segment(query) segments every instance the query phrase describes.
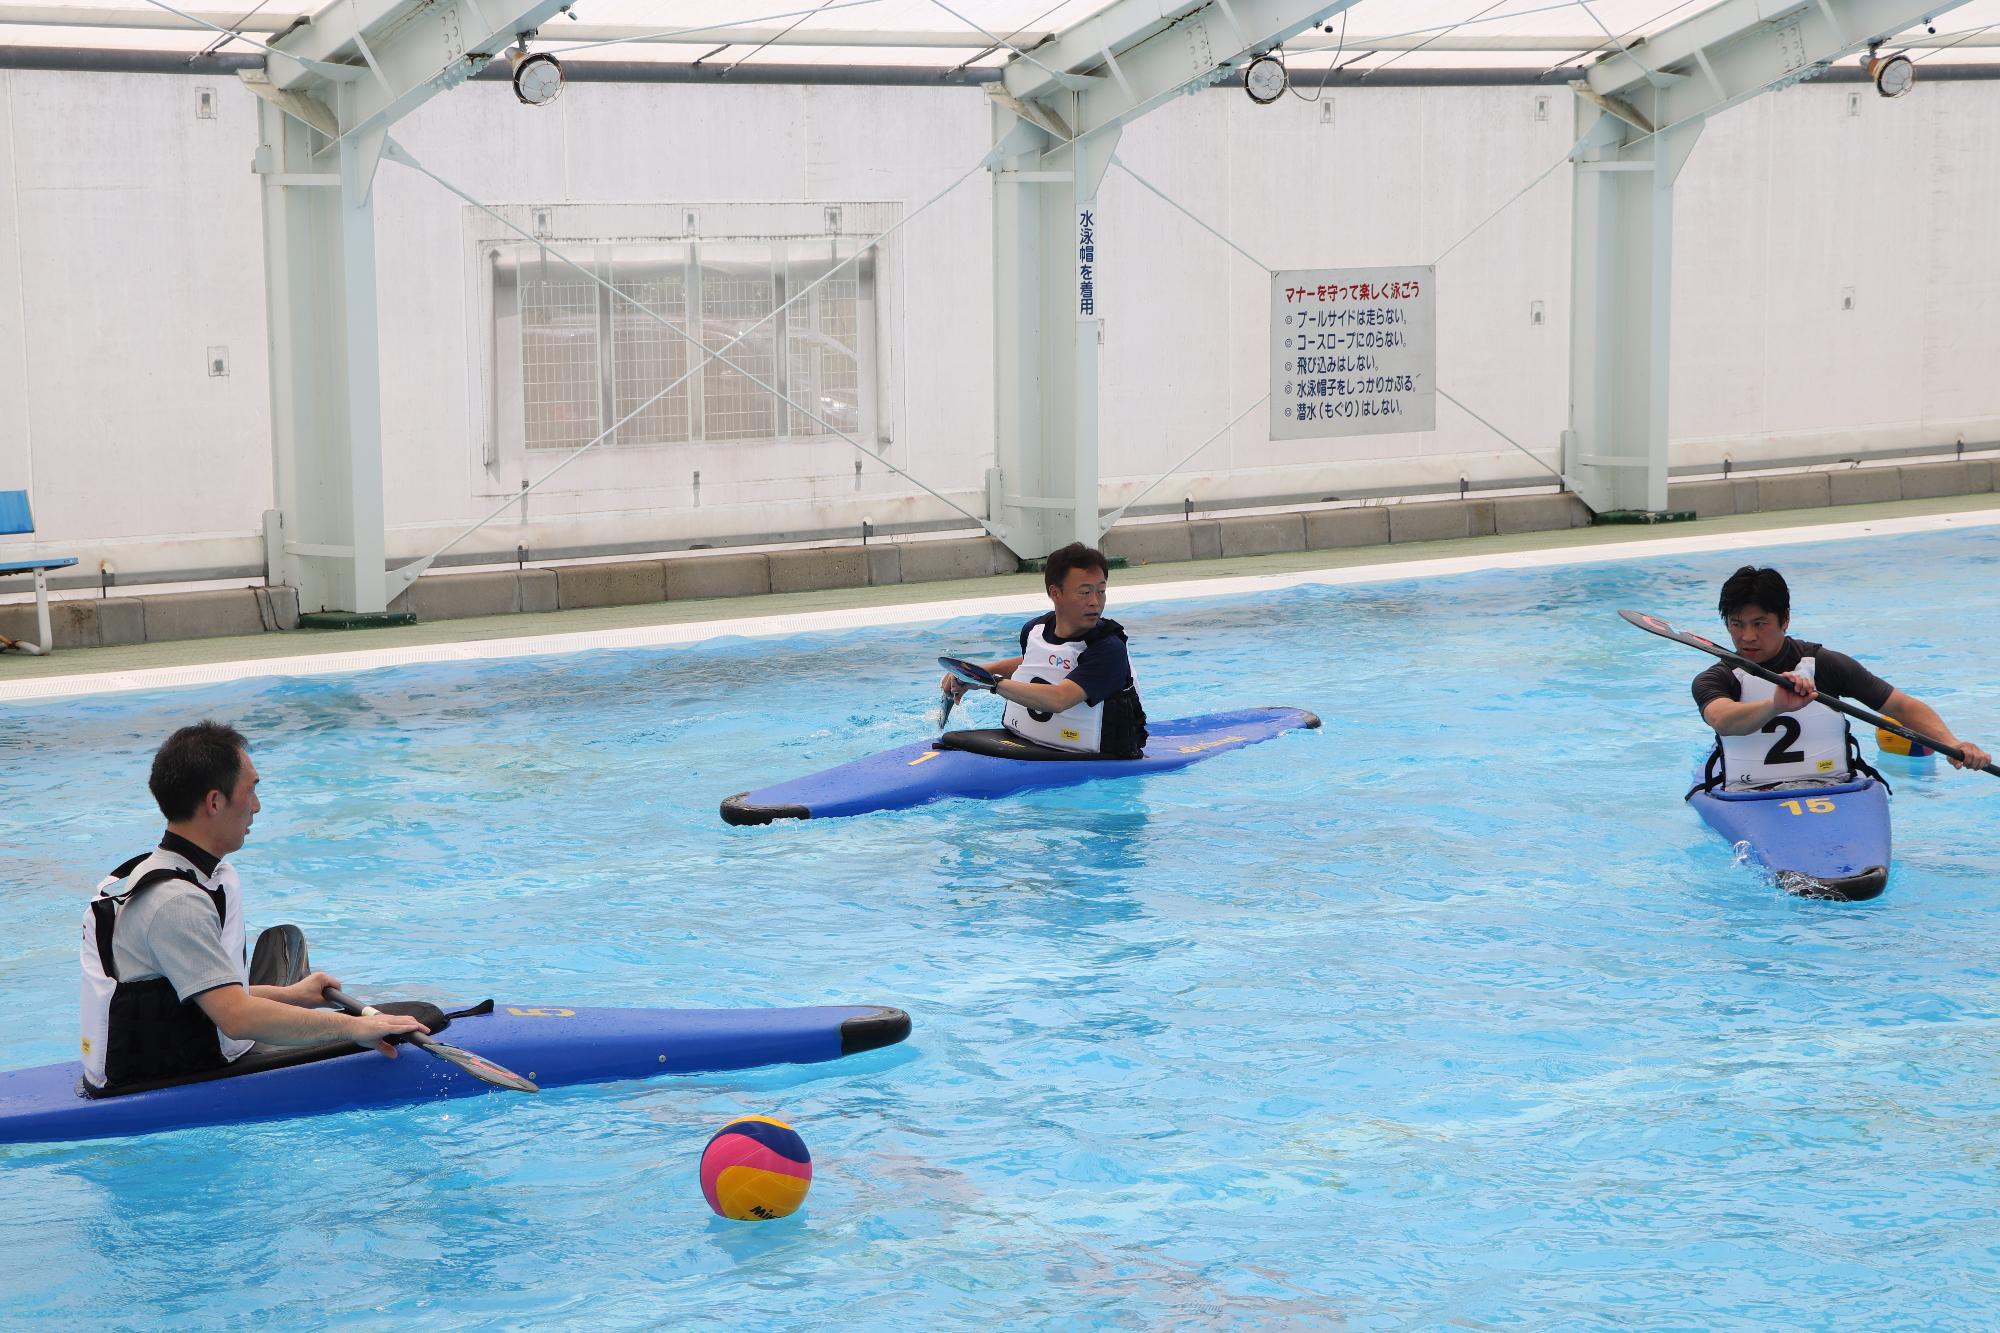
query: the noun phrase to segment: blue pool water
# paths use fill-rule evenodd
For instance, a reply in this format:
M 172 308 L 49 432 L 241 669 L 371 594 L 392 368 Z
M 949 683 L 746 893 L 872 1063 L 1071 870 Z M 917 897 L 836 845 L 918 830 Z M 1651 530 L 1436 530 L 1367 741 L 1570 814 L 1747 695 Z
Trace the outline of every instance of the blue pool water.
M 363 995 L 620 1005 L 893 1003 L 915 1016 L 908 1045 L 817 1068 L 595 1087 L 101 1143 L 0 1148 L 0 1325 L 391 1329 L 542 1324 L 611 1328 L 737 1323 L 774 1327 L 1989 1328 L 2000 1321 L 2000 1220 L 1991 1203 L 2000 1141 L 2000 934 L 1993 840 L 2000 782 L 1951 772 L 1898 778 L 1895 876 L 1879 902 L 1850 907 L 1785 898 L 1742 867 L 1678 800 L 1701 732 L 1686 687 L 1706 659 L 1620 623 L 1626 605 L 1705 625 L 1720 578 L 1752 551 L 1124 608 L 1150 709 L 1159 717 L 1276 702 L 1314 709 L 1328 724 L 1170 775 L 838 821 L 731 830 L 715 814 L 720 797 L 921 736 L 940 651 L 1000 655 L 1006 620 L 236 685 L 9 708 L 0 713 L 0 1068 L 72 1056 L 78 911 L 89 883 L 158 834 L 142 783 L 151 747 L 180 722 L 216 714 L 252 735 L 266 807 L 240 856 L 253 924 L 304 923 L 315 958 Z M 1775 550 L 1794 578 L 1798 631 L 1853 651 L 1977 738 L 1999 737 L 2000 535 L 1988 530 Z M 694 1178 L 707 1134 L 740 1112 L 789 1118 L 815 1152 L 817 1181 L 801 1216 L 760 1227 L 712 1220 Z

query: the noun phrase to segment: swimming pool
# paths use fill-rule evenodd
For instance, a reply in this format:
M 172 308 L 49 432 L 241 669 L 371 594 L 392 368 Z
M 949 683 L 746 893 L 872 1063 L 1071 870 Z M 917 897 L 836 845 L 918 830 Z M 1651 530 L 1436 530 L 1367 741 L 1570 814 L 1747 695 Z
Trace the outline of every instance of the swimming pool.
M 2000 1122 L 2000 935 L 1992 911 L 1992 778 L 1896 776 L 1896 872 L 1879 902 L 1845 907 L 1785 898 L 1740 866 L 1678 800 L 1701 735 L 1686 684 L 1706 662 L 1618 622 L 1623 605 L 1702 625 L 1721 577 L 1755 550 L 1143 605 L 1112 591 L 1157 717 L 1276 702 L 1313 708 L 1328 724 L 1160 777 L 822 823 L 730 830 L 715 815 L 721 796 L 921 736 L 941 651 L 999 654 L 1019 618 L 120 695 L 9 707 L 0 734 L 0 837 L 11 892 L 0 900 L 0 1068 L 72 1054 L 77 911 L 89 882 L 158 834 L 142 781 L 151 748 L 171 727 L 204 713 L 233 719 L 255 743 L 266 805 L 241 855 L 253 926 L 300 920 L 321 964 L 362 995 L 646 1005 L 883 1002 L 908 1008 L 917 1028 L 906 1046 L 814 1068 L 577 1089 L 104 1143 L 0 1149 L 0 1310 L 8 1323 L 392 1328 L 552 1323 L 625 1328 L 742 1319 L 784 1327 L 1037 1326 L 1990 1327 L 2000 1310 L 1991 1173 Z M 1785 548 L 1800 633 L 1851 649 L 1979 740 L 2000 734 L 1992 661 L 2000 529 Z M 799 1218 L 753 1228 L 710 1219 L 694 1178 L 707 1133 L 739 1112 L 789 1118 L 815 1152 L 814 1192 Z

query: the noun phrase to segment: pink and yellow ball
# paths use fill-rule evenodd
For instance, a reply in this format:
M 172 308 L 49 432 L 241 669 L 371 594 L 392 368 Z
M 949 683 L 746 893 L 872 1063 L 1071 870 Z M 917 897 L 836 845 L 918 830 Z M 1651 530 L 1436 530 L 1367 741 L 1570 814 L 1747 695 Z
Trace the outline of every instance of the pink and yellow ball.
M 749 1116 L 730 1122 L 712 1137 L 701 1156 L 700 1179 L 708 1205 L 720 1216 L 734 1220 L 772 1220 L 790 1215 L 801 1205 L 809 1189 L 812 1173 L 810 1155 L 801 1137 L 785 1122 L 762 1116 Z

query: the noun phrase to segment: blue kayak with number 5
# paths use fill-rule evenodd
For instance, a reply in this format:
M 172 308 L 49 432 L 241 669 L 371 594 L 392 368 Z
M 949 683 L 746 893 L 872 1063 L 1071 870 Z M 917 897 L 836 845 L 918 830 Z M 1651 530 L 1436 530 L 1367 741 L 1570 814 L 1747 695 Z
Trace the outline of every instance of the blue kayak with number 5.
M 1887 885 L 1891 855 L 1891 828 L 1887 788 L 1873 777 L 1864 777 L 1836 785 L 1757 791 L 1697 790 L 1687 798 L 1705 822 L 1731 843 L 1747 847 L 1749 856 L 1769 869 L 1786 891 L 1806 896 L 1859 902 L 1879 896 Z

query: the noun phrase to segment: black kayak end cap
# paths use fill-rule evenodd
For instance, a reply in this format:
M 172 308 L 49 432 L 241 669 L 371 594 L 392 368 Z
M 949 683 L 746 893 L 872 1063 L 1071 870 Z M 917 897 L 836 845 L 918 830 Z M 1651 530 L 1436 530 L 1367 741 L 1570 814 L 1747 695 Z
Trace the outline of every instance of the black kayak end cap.
M 911 1019 L 904 1010 L 884 1006 L 871 1013 L 844 1020 L 840 1028 L 842 1055 L 851 1055 L 900 1043 L 907 1038 L 911 1030 Z
M 1318 729 L 1322 727 L 1322 721 L 1318 715 L 1307 710 L 1299 709 L 1303 719 L 1303 726 L 1308 729 Z
M 1787 892 L 1799 897 L 1846 902 L 1864 902 L 1878 897 L 1885 889 L 1889 874 L 1887 866 L 1874 866 L 1856 875 L 1836 878 L 1817 878 L 1797 872 L 1781 872 L 1778 879 Z
M 742 792 L 723 799 L 720 809 L 722 820 L 733 826 L 756 826 L 769 824 L 779 819 L 810 819 L 810 809 L 797 805 L 751 805 L 744 799 L 752 793 Z

